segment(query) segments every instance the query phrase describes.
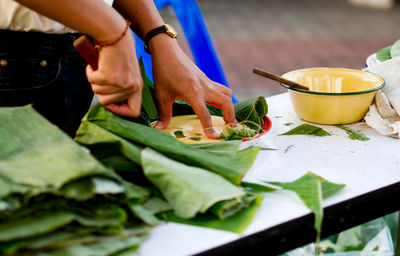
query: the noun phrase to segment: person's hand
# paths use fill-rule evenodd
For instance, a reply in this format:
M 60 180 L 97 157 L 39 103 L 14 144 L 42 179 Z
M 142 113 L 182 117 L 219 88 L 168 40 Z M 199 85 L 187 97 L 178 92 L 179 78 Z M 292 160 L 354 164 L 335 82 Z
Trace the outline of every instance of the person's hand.
M 209 79 L 205 75 L 189 58 L 181 49 L 178 45 L 175 39 L 170 38 L 168 35 L 160 34 L 155 37 L 151 40 L 149 45 L 152 56 L 154 81 L 159 108 L 159 120 L 154 128 L 163 129 L 168 125 L 172 116 L 172 106 L 175 100 L 179 99 L 184 100 L 189 103 L 200 120 L 205 134 L 212 139 L 221 137 L 212 128 L 211 116 L 205 104 L 207 102 L 216 104 L 222 107 L 224 121 L 232 126 L 236 126 L 236 122 L 232 98 L 232 91 L 228 88 Z
M 88 64 L 86 71 L 88 80 L 92 87 L 93 92 L 97 94 L 99 101 L 108 110 L 116 114 L 124 116 L 136 117 L 140 114 L 143 82 L 137 60 L 132 36 L 128 33 L 119 42 L 114 45 L 104 47 L 100 50 L 99 55 L 98 70 L 94 71 Z

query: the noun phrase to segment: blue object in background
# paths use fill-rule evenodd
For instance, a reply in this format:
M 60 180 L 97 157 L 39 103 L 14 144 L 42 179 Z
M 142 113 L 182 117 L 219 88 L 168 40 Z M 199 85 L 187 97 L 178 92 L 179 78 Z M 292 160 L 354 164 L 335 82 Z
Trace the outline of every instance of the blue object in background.
M 199 7 L 196 0 L 153 0 L 159 10 L 160 9 L 168 5 L 172 7 L 182 28 L 191 50 L 195 63 L 210 79 L 223 85 L 229 88 L 229 86 L 225 77 L 223 70 L 216 53 Z M 138 57 L 142 56 L 146 72 L 149 78 L 153 81 L 152 71 L 151 56 L 144 51 L 144 44 L 142 40 L 135 35 L 136 52 Z M 232 95 L 232 99 L 235 104 L 238 100 Z

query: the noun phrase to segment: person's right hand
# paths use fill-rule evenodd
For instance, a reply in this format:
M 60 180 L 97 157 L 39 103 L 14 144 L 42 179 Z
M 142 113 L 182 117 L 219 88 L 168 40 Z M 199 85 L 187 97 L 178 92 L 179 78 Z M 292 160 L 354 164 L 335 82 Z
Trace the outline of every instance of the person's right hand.
M 103 47 L 99 53 L 98 69 L 95 72 L 89 64 L 86 70 L 88 80 L 92 87 L 93 92 L 97 94 L 100 103 L 108 110 L 118 115 L 136 117 L 140 114 L 143 83 L 136 56 L 134 41 L 128 30 L 126 35 L 115 45 Z

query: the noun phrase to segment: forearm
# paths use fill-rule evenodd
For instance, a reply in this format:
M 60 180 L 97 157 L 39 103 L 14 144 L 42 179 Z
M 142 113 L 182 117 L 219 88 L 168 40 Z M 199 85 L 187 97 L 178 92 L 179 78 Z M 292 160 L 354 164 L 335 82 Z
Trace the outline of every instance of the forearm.
M 116 10 L 124 16 L 124 17 L 132 22 L 132 29 L 142 40 L 147 32 L 154 28 L 164 24 L 164 22 L 152 0 L 115 0 L 113 5 Z
M 90 35 L 90 36 L 99 41 L 112 41 L 119 36 L 124 29 L 126 25 L 122 16 L 111 7 L 106 4 L 103 1 L 95 0 L 20 0 L 14 0 L 37 12 L 48 17 L 84 34 Z M 100 16 L 102 20 L 98 20 Z

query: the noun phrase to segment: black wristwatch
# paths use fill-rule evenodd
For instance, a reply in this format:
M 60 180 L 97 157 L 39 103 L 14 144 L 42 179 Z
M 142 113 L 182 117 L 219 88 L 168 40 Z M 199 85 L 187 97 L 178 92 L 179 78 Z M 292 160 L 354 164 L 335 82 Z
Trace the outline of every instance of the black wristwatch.
M 169 35 L 169 36 L 173 38 L 177 38 L 177 33 L 174 29 L 173 27 L 168 24 L 164 24 L 164 25 L 157 27 L 151 30 L 145 35 L 144 42 L 144 48 L 146 52 L 150 54 L 150 51 L 148 45 L 149 41 L 156 35 L 157 35 L 161 33 L 165 33 Z

